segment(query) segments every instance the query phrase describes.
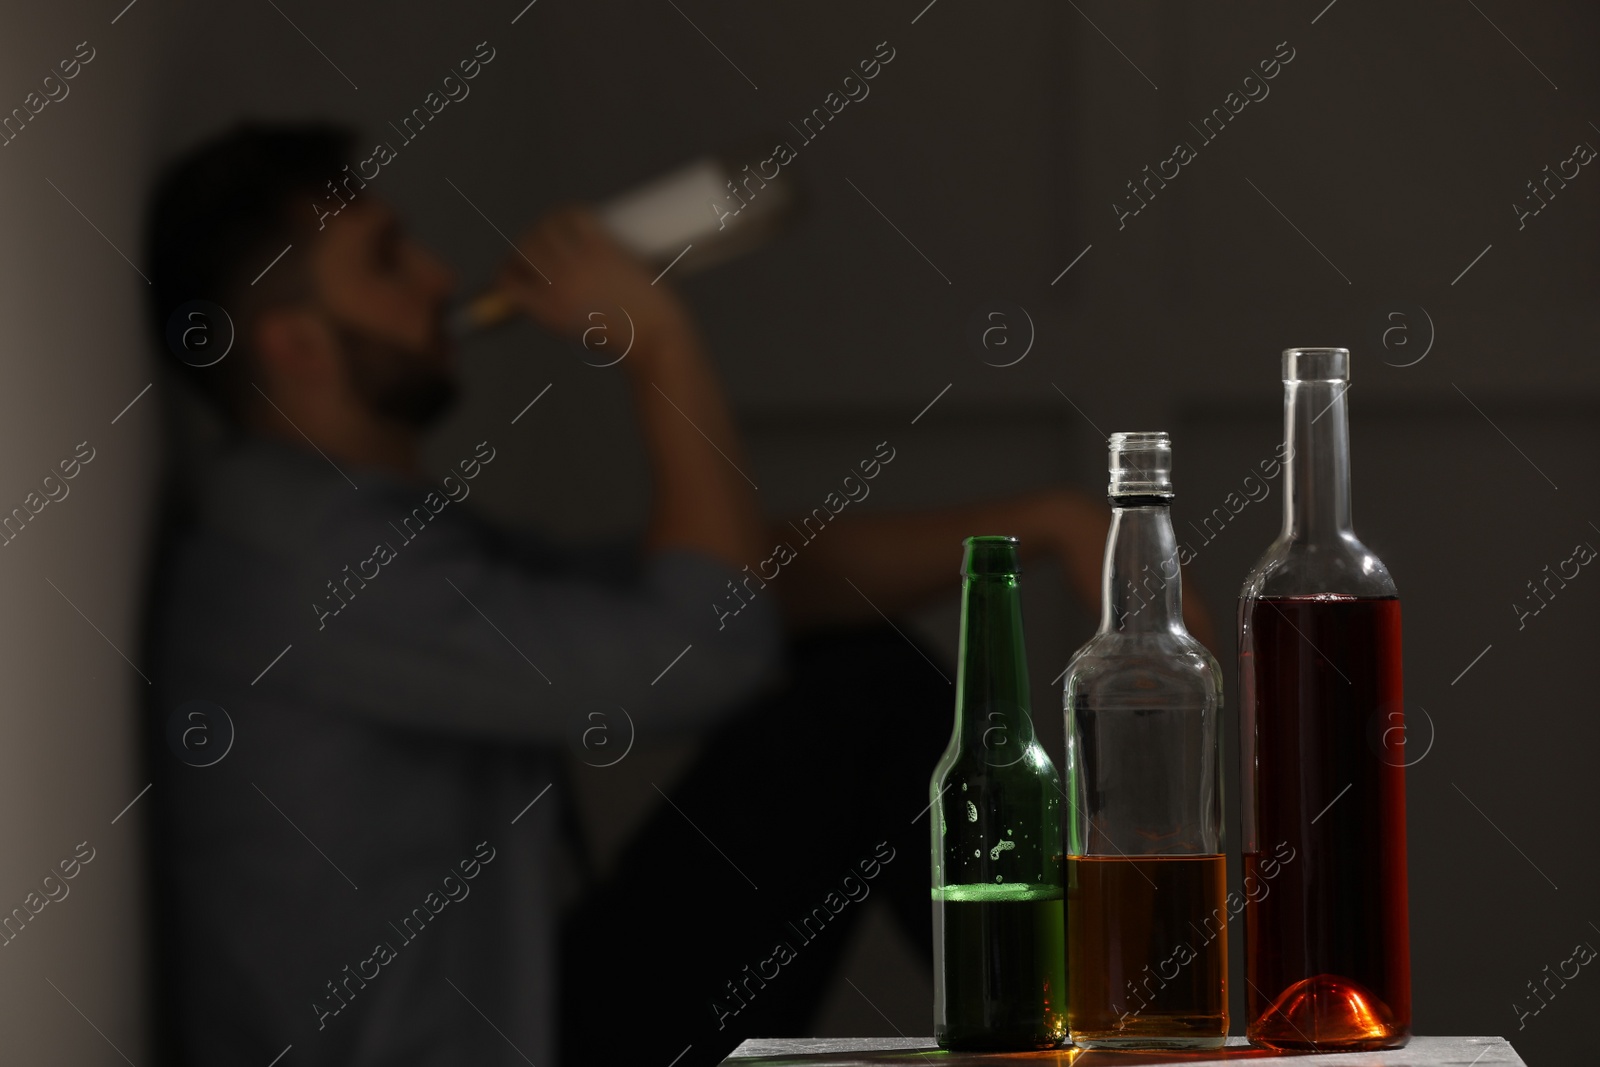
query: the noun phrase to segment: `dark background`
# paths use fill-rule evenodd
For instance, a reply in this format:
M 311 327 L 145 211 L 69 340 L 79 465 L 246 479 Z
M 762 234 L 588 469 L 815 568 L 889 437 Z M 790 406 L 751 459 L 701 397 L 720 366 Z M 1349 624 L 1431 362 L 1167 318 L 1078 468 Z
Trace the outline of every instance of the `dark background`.
M 0 769 L 0 903 L 9 907 L 86 834 L 107 857 L 0 962 L 0 1023 L 32 1063 L 110 1062 L 146 1041 L 139 812 L 106 823 L 141 787 L 129 737 L 140 678 L 118 651 L 132 650 L 162 422 L 189 418 L 142 330 L 138 211 L 155 164 L 240 116 L 345 118 L 378 139 L 484 39 L 498 57 L 372 184 L 475 286 L 507 252 L 501 238 L 449 183 L 513 235 L 559 200 L 599 200 L 704 153 L 771 139 L 887 40 L 896 57 L 798 159 L 810 211 L 790 234 L 747 258 L 682 279 L 733 397 L 761 498 L 773 513 L 811 507 L 882 440 L 899 453 L 863 507 L 887 509 L 968 500 L 1044 485 L 1103 486 L 1103 432 L 1166 428 L 1175 437 L 1178 530 L 1219 506 L 1281 439 L 1278 350 L 1290 345 L 1343 345 L 1353 350 L 1352 432 L 1356 526 L 1393 572 L 1405 600 L 1411 757 L 1409 828 L 1416 1030 L 1509 1036 L 1530 1064 L 1578 1063 L 1600 979 L 1585 970 L 1519 1030 L 1513 1002 L 1582 940 L 1597 944 L 1595 578 L 1587 569 L 1520 631 L 1512 603 L 1582 540 L 1596 545 L 1598 173 L 1588 166 L 1520 230 L 1514 208 L 1543 169 L 1600 140 L 1595 7 L 1573 3 L 1105 3 L 737 3 L 726 0 L 342 3 L 97 2 L 43 13 L 11 4 L 0 54 L 0 101 L 9 109 L 85 37 L 98 56 L 0 157 L 0 322 L 7 344 L 0 401 L 0 500 L 19 499 L 84 436 L 105 445 L 70 500 L 39 516 L 53 530 L 2 550 L 0 639 L 13 693 Z M 485 509 L 574 538 L 624 532 L 643 517 L 645 474 L 618 373 L 586 366 L 571 347 L 518 326 L 467 347 L 465 401 L 431 447 L 442 465 L 487 436 L 505 457 L 476 489 Z M 871 910 L 820 1027 L 831 1033 L 928 1032 L 931 985 L 880 910 Z M 1058 673 L 1094 624 L 1044 565 L 1025 579 L 1039 729 L 1059 760 Z M 608 857 L 691 750 L 680 745 L 579 774 L 586 825 Z M 1232 601 L 1246 569 L 1277 530 L 1278 482 L 1197 556 L 1190 574 L 1219 624 L 1232 704 Z M 1036 336 L 1026 359 L 1001 369 L 969 342 L 969 323 L 996 301 L 1026 309 Z M 1190 130 L 1283 41 L 1295 56 L 1211 145 Z M 1199 155 L 1121 230 L 1111 205 L 1182 139 Z M 949 599 L 909 621 L 922 638 L 954 651 L 956 545 Z M 150 381 L 156 388 L 115 425 L 106 422 Z M 928 708 L 928 730 L 948 731 L 950 707 Z

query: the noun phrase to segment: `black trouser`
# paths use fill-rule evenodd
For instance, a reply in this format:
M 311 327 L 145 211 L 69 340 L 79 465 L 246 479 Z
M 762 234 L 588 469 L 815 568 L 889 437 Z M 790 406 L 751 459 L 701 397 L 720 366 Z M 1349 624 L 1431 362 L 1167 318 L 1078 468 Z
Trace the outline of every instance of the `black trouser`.
M 563 921 L 560 1067 L 667 1066 L 715 1065 L 746 1036 L 806 1036 L 869 897 L 885 899 L 931 969 L 928 784 L 953 722 L 953 669 L 935 666 L 894 629 L 875 627 L 832 631 L 794 645 L 788 685 L 726 720 L 628 847 L 613 875 L 587 892 Z

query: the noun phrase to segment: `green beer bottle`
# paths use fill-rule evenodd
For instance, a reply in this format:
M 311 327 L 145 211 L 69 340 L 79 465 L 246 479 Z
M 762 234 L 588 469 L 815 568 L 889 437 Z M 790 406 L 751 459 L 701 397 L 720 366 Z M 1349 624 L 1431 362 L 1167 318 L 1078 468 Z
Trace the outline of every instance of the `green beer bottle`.
M 935 1037 L 940 1046 L 949 1050 L 1006 1051 L 1053 1048 L 1065 1041 L 1067 1000 L 1063 908 L 1063 876 L 1058 773 L 1034 736 L 1017 576 L 1020 569 L 1016 537 L 980 536 L 965 539 L 961 625 L 954 730 L 930 783 L 933 924 L 935 948 Z

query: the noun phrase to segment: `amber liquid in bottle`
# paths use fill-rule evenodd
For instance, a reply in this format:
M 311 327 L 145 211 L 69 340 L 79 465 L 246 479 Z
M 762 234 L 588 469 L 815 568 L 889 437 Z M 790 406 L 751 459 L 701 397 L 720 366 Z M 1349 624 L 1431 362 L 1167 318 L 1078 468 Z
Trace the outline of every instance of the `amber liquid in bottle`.
M 1170 516 L 1172 447 L 1167 433 L 1114 433 L 1108 443 L 1108 498 L 1113 510 L 1103 569 L 1101 626 L 1068 664 L 1063 685 L 1067 795 L 1068 1027 L 1075 1045 L 1085 1049 L 1214 1049 L 1225 1045 L 1228 1033 L 1227 950 L 1220 727 L 1223 695 L 1220 670 L 1213 656 L 1183 626 L 1179 554 Z
M 1189 1044 L 1188 1038 L 1203 1040 L 1227 1029 L 1226 860 L 1224 855 L 1203 856 L 1083 857 L 1068 859 L 1068 919 L 1069 973 L 1074 986 L 1068 1012 L 1068 1025 L 1076 1040 L 1100 1043 L 1139 1043 L 1147 1047 Z
M 1247 941 L 1269 949 L 1247 953 L 1249 1035 L 1254 1042 L 1288 1050 L 1390 1048 L 1409 1032 L 1411 1022 L 1406 870 L 1400 607 L 1399 599 L 1315 595 L 1265 598 L 1240 603 L 1246 644 L 1241 650 L 1242 709 L 1254 718 L 1258 851 L 1244 854 Z

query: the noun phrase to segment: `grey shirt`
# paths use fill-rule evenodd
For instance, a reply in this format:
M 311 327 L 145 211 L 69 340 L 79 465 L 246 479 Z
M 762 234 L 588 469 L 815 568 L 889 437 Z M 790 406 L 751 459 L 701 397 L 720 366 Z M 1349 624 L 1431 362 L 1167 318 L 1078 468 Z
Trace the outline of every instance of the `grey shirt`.
M 743 574 L 702 553 L 571 551 L 479 521 L 462 501 L 497 470 L 488 444 L 443 483 L 413 483 L 373 469 L 335 467 L 312 451 L 254 439 L 218 457 L 203 480 L 195 521 L 170 548 L 156 591 L 154 725 L 164 739 L 156 761 L 163 867 L 158 887 L 167 923 L 178 1035 L 189 1057 L 207 1067 L 266 1064 L 291 1044 L 287 1065 L 555 1064 L 557 799 L 542 792 L 557 779 L 560 749 L 602 723 L 619 751 L 631 724 L 640 740 L 705 727 L 776 678 L 783 641 L 772 594 L 745 583 Z M 225 730 L 214 715 L 208 750 L 171 724 L 189 700 L 221 705 L 235 729 L 231 750 L 215 764 Z

